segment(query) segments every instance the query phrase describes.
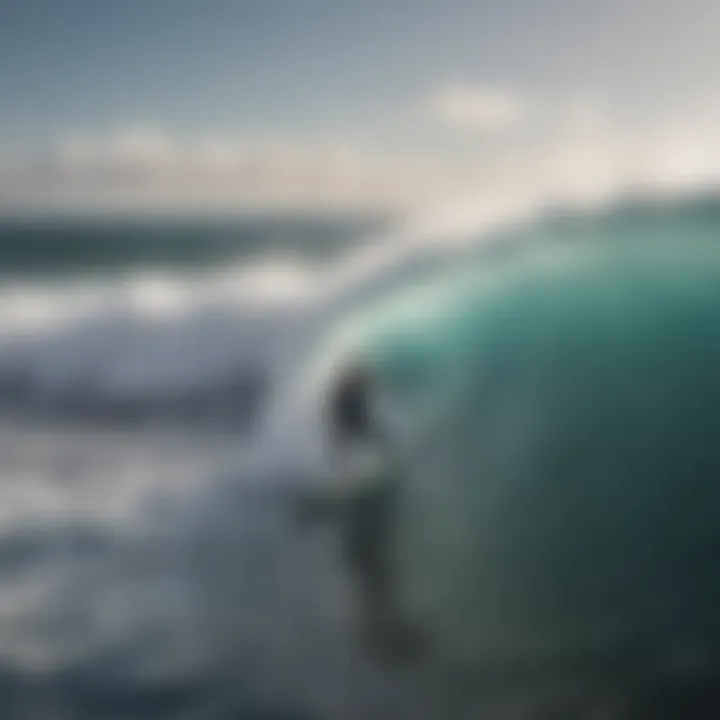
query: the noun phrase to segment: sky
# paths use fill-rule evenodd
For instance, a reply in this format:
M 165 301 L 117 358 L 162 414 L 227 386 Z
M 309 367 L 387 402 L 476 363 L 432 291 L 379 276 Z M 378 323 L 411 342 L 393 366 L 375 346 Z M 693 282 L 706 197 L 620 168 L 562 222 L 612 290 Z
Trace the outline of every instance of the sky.
M 450 198 L 539 186 L 593 195 L 621 185 L 714 183 L 720 167 L 720 44 L 716 39 L 720 6 L 715 0 L 121 0 L 0 0 L 0 212 L 295 209 L 326 210 L 410 210 Z

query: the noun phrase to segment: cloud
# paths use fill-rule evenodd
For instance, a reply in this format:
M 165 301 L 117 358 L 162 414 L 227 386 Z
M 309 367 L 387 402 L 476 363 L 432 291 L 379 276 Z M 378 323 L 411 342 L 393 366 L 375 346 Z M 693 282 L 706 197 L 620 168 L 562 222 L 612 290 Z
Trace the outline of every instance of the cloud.
M 516 93 L 510 90 L 494 87 L 476 87 L 460 84 L 451 84 L 439 89 L 430 99 L 428 104 L 431 113 L 435 120 L 449 128 L 480 132 L 494 132 L 515 127 L 526 117 L 528 109 L 526 102 Z
M 422 146 L 414 154 L 385 152 L 355 144 L 324 141 L 300 142 L 278 137 L 238 137 L 224 136 L 180 137 L 156 127 L 135 124 L 109 133 L 74 133 L 46 148 L 27 153 L 0 151 L 0 212 L 92 211 L 97 212 L 139 212 L 346 211 L 412 212 L 464 197 L 479 205 L 533 196 L 591 202 L 630 190 L 676 191 L 720 183 L 720 136 L 717 131 L 720 112 L 694 114 L 630 129 L 618 124 L 600 102 L 573 99 L 533 108 L 533 123 L 545 122 L 543 133 L 514 133 L 504 143 L 478 143 L 476 135 L 461 135 L 453 152 Z M 496 104 L 494 123 L 499 123 L 501 102 Z
M 439 176 L 426 162 L 398 161 L 360 148 L 336 143 L 295 143 L 277 138 L 249 139 L 226 137 L 179 138 L 159 129 L 145 126 L 132 126 L 107 134 L 76 134 L 63 138 L 45 151 L 0 163 L 0 208 L 40 208 L 118 210 L 224 210 L 265 209 L 384 210 L 402 207 L 436 191 Z

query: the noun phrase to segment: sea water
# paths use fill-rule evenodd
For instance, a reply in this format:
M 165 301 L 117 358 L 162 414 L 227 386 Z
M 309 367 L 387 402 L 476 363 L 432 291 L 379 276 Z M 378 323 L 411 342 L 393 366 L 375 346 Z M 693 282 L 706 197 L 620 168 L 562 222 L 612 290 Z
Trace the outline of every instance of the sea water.
M 560 572 L 565 539 L 544 534 L 555 506 L 541 487 L 508 497 L 491 480 L 532 477 L 534 427 L 559 428 L 554 444 L 589 442 L 588 483 L 604 475 L 623 443 L 601 452 L 602 439 L 561 436 L 583 412 L 583 398 L 611 405 L 603 346 L 621 341 L 638 384 L 622 390 L 654 396 L 632 402 L 634 426 L 648 422 L 653 432 L 636 443 L 664 441 L 662 373 L 647 367 L 634 327 L 657 328 L 658 358 L 670 364 L 689 414 L 706 371 L 696 365 L 703 341 L 715 352 L 710 324 L 717 306 L 715 237 L 720 226 L 718 201 L 703 198 L 674 203 L 631 203 L 593 214 L 559 212 L 507 230 L 465 230 L 461 241 L 438 232 L 380 231 L 377 225 L 266 218 L 248 221 L 2 221 L 0 298 L 0 651 L 3 718 L 122 718 L 421 718 L 428 709 L 418 680 L 377 665 L 362 649 L 351 623 L 353 602 L 329 534 L 298 535 L 284 499 L 323 467 L 323 395 L 346 357 L 367 357 L 396 401 L 398 428 L 426 454 L 415 454 L 429 532 L 412 528 L 406 557 L 410 575 L 429 538 L 445 538 L 433 547 L 446 594 L 416 584 L 410 610 L 442 626 L 452 650 L 478 597 L 514 629 L 512 652 L 557 608 L 558 598 L 526 593 L 537 560 L 517 538 L 547 537 L 544 571 Z M 479 477 L 490 480 L 460 516 L 441 488 L 449 479 L 457 488 Z M 695 348 L 689 356 L 665 331 L 670 326 Z M 598 491 L 609 504 L 619 490 L 600 483 Z M 488 556 L 481 573 L 475 563 L 478 547 Z M 500 653 L 507 649 L 495 636 L 486 646 Z M 556 386 L 577 394 L 557 402 Z M 709 420 L 695 429 L 709 442 Z M 591 580 L 577 592 L 587 600 Z

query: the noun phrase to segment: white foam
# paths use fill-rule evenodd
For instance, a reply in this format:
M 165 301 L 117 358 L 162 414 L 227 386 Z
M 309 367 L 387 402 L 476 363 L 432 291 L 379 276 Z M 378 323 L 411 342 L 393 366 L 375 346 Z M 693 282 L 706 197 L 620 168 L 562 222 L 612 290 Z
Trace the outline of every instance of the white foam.
M 51 284 L 12 282 L 0 287 L 0 381 L 5 389 L 37 404 L 80 401 L 93 404 L 171 400 L 200 396 L 230 382 L 231 386 L 250 382 L 272 363 L 296 318 L 306 311 L 315 293 L 314 269 L 286 259 L 270 259 L 258 266 L 237 266 L 204 275 L 140 274 L 132 276 L 77 281 L 56 281 Z

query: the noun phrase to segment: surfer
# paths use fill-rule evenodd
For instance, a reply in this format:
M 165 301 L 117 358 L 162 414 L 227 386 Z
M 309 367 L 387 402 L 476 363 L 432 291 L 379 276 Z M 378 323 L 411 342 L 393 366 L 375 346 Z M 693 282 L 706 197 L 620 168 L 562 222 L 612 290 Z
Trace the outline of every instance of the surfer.
M 355 364 L 346 369 L 340 377 L 330 398 L 330 411 L 331 425 L 337 439 L 340 443 L 355 442 L 359 440 L 375 439 L 379 431 L 372 418 L 372 381 L 369 371 L 360 364 Z
M 368 368 L 357 361 L 345 367 L 327 397 L 326 416 L 335 471 L 332 480 L 333 487 L 305 501 L 303 511 L 305 520 L 319 520 L 334 516 L 338 522 L 342 558 L 355 584 L 360 602 L 361 621 L 364 637 L 377 653 L 397 657 L 417 652 L 417 639 L 397 617 L 392 562 L 392 534 L 396 524 L 397 500 L 401 477 L 388 432 L 378 413 L 377 382 Z
M 344 505 L 341 522 L 341 544 L 343 557 L 356 584 L 361 603 L 362 621 L 365 638 L 375 651 L 384 656 L 403 657 L 416 654 L 420 648 L 417 635 L 400 620 L 396 607 L 394 569 L 391 562 L 393 535 L 397 522 L 396 514 L 401 475 L 390 437 L 379 413 L 378 384 L 367 367 L 357 363 L 347 368 L 340 378 L 330 399 L 329 415 L 334 436 L 334 445 L 341 467 L 345 464 L 353 487 L 349 495 L 350 500 Z
M 353 500 L 357 489 L 364 494 L 369 488 L 382 480 L 383 449 L 380 441 L 381 433 L 372 406 L 372 383 L 369 372 L 357 362 L 345 369 L 326 395 L 325 424 L 330 448 L 332 471 L 316 491 L 305 493 L 301 499 L 300 518 L 303 522 L 314 522 L 326 519 Z

